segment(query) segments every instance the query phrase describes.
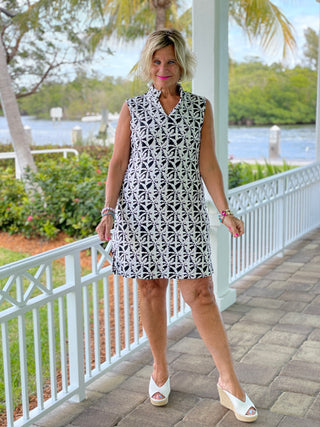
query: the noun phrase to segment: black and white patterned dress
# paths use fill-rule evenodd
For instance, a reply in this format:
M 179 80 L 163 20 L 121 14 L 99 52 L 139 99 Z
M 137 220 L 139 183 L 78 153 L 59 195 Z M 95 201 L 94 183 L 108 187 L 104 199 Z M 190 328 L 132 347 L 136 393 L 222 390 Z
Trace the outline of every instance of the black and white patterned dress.
M 161 92 L 152 86 L 147 93 L 127 100 L 127 104 L 131 115 L 131 152 L 128 166 L 118 199 L 113 237 L 113 272 L 125 277 L 145 279 L 166 278 L 198 278 L 212 275 L 212 267 L 208 229 L 209 222 L 199 167 L 199 153 L 201 132 L 206 104 L 205 98 L 186 92 L 179 85 L 180 101 L 167 116 L 160 103 L 159 98 Z

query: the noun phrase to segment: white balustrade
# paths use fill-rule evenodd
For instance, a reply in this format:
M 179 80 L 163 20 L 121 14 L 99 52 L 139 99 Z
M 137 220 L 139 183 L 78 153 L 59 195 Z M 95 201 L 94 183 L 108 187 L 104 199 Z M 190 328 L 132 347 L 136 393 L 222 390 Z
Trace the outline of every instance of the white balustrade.
M 0 267 L 0 317 L 2 340 L 2 355 L 4 370 L 5 394 L 8 426 L 24 426 L 32 424 L 42 416 L 69 399 L 80 401 L 84 399 L 86 386 L 129 353 L 144 343 L 146 338 L 139 319 L 137 284 L 135 280 L 121 278 L 112 274 L 111 266 L 110 243 L 104 248 L 96 235 L 29 258 Z M 179 295 L 177 283 L 173 282 L 173 292 L 169 285 L 167 294 L 168 324 L 172 324 L 188 312 L 190 308 L 180 302 L 180 310 L 178 307 Z M 15 422 L 13 420 L 13 394 L 18 394 L 12 387 L 13 377 L 18 375 L 21 388 L 20 399 L 24 416 Z M 12 371 L 13 347 L 17 341 L 18 347 L 19 368 Z M 37 398 L 37 407 L 29 411 L 29 396 L 31 389 Z M 91 257 L 91 267 L 81 265 L 81 259 L 84 255 L 87 260 Z M 47 343 L 49 358 L 45 365 L 44 358 L 44 341 Z M 50 398 L 45 399 L 44 390 L 49 387 L 50 391 Z M 60 277 L 64 271 L 63 278 L 57 279 L 57 273 Z M 41 313 L 45 312 L 45 324 Z M 45 379 L 43 371 L 48 372 Z M 31 322 L 26 319 L 31 316 Z
M 87 385 L 104 373 L 125 356 L 143 344 L 147 339 L 139 319 L 137 284 L 135 280 L 121 278 L 112 274 L 110 253 L 111 245 L 102 244 L 96 235 L 29 258 L 0 267 L 0 316 L 2 343 L 0 354 L 3 364 L 7 422 L 8 426 L 28 426 L 67 400 L 79 401 L 84 399 Z M 320 163 L 315 163 L 231 190 L 228 195 L 232 210 L 246 222 L 246 235 L 236 239 L 231 237 L 230 274 L 231 284 L 268 258 L 283 251 L 286 246 L 320 224 Z M 176 281 L 170 281 L 167 293 L 168 324 L 172 324 L 189 312 L 189 307 L 184 303 Z M 14 405 L 13 399 L 17 392 L 12 385 L 17 376 L 21 387 L 20 400 L 24 414 L 18 421 L 13 420 Z M 37 396 L 37 407 L 29 410 L 29 396 L 31 392 Z M 13 370 L 14 359 L 20 361 Z M 209 212 L 217 212 L 210 207 Z M 49 396 L 44 394 L 49 389 Z
M 78 159 L 79 153 L 76 149 L 72 148 L 62 148 L 60 149 L 47 149 L 35 150 L 31 150 L 32 155 L 44 154 L 57 153 L 62 153 L 64 158 L 67 158 L 68 153 L 74 154 Z M 21 172 L 17 159 L 16 153 L 14 152 L 3 152 L 5 153 L 0 153 L 0 160 L 3 159 L 14 159 L 15 161 L 15 178 L 20 180 L 21 176 Z
M 320 162 L 318 162 L 261 180 L 230 190 L 228 194 L 229 203 L 233 212 L 244 220 L 246 231 L 244 235 L 237 239 L 230 237 L 230 284 L 238 279 L 257 266 L 276 254 L 282 253 L 286 246 L 320 225 Z

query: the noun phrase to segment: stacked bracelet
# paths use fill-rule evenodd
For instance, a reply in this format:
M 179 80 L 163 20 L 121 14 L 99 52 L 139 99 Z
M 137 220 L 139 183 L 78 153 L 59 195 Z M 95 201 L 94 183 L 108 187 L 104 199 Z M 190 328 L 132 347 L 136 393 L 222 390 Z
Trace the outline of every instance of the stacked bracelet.
M 112 215 L 114 221 L 115 217 L 115 214 L 112 212 L 105 212 L 102 214 L 102 218 L 103 217 L 107 215 Z
M 227 210 L 222 210 L 220 214 L 218 215 L 220 223 L 221 222 L 223 222 L 226 216 L 233 215 L 233 214 L 230 209 L 225 209 Z
M 103 216 L 103 214 L 109 211 L 115 213 L 115 208 L 114 208 L 107 206 L 103 208 L 101 212 L 101 216 Z

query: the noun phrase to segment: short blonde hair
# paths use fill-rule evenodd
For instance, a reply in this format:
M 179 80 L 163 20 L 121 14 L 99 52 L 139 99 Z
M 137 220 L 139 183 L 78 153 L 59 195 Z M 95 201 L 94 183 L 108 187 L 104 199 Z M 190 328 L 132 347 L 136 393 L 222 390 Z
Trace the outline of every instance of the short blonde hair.
M 137 74 L 145 81 L 150 81 L 150 69 L 154 53 L 158 50 L 168 46 L 172 45 L 174 49 L 177 62 L 181 69 L 181 73 L 180 80 L 183 81 L 192 79 L 196 63 L 194 55 L 189 50 L 183 37 L 179 31 L 172 29 L 164 29 L 151 33 L 148 37 L 141 53 L 139 63 L 138 61 Z

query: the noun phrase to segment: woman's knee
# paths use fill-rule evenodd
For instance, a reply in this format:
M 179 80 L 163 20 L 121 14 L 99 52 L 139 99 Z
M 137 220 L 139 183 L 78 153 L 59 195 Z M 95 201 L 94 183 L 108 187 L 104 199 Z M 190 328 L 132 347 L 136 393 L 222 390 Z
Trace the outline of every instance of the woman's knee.
M 161 298 L 165 297 L 166 293 L 166 290 L 168 281 L 163 279 L 139 279 L 137 280 L 141 296 L 145 299 L 149 299 L 151 300 L 155 298 Z
M 183 297 L 186 303 L 192 307 L 194 304 L 205 306 L 203 305 L 208 305 L 215 304 L 215 299 L 213 289 L 213 283 L 211 277 L 205 277 L 207 278 L 195 279 L 189 279 L 181 281 L 180 285 Z

